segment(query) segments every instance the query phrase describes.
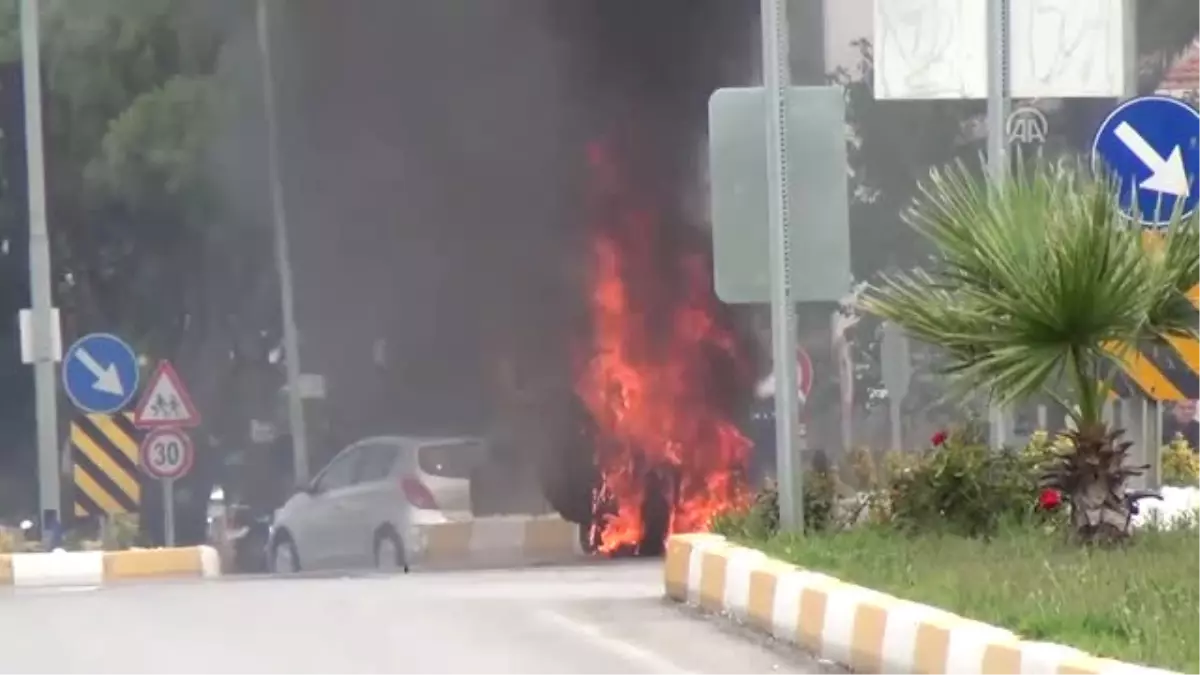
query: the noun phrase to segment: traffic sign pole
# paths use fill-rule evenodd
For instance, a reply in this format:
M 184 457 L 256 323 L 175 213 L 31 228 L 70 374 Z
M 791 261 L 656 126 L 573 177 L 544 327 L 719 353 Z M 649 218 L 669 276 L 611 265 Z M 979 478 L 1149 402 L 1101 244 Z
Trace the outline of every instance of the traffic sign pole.
M 162 494 L 164 513 L 164 542 L 166 547 L 174 547 L 176 540 L 175 505 L 174 500 L 174 479 L 166 479 L 162 481 Z
M 997 185 L 1002 185 L 1008 171 L 1007 134 L 1006 129 L 1010 105 L 1008 80 L 1010 59 L 1008 33 L 1008 0 L 988 0 L 986 33 L 987 37 L 987 159 L 990 175 Z
M 1011 105 L 1009 80 L 1011 56 L 1008 26 L 1009 12 L 1009 0 L 988 0 L 986 25 L 987 49 L 987 156 L 988 172 L 997 190 L 1002 190 L 1010 169 L 1006 128 Z M 1007 436 L 1005 429 L 1009 417 L 1003 410 L 989 404 L 990 435 L 992 443 L 998 445 Z
M 883 328 L 883 336 L 881 348 L 882 374 L 888 397 L 889 418 L 891 429 L 891 447 L 893 451 L 901 451 L 903 443 L 902 403 L 907 394 L 911 377 L 911 359 L 908 338 L 898 326 L 891 322 L 885 322 Z
M 20 27 L 22 56 L 29 223 L 29 267 L 31 295 L 33 357 L 37 435 L 39 506 L 43 541 L 50 544 L 48 537 L 58 529 L 61 494 L 57 424 L 57 388 L 55 380 L 55 358 L 53 352 L 52 280 L 46 208 L 40 65 L 39 7 L 36 0 L 22 0 L 20 7 Z
M 762 53 L 765 91 L 767 99 L 766 119 L 768 162 L 772 342 L 775 395 L 776 458 L 781 530 L 799 533 L 804 531 L 803 488 L 803 453 L 806 440 L 798 435 L 797 369 L 794 364 L 797 344 L 795 310 L 790 287 L 790 258 L 787 153 L 788 89 L 790 85 L 789 46 L 790 39 L 785 0 L 761 0 Z
M 176 539 L 174 482 L 188 473 L 194 461 L 194 447 L 188 434 L 179 428 L 158 428 L 148 434 L 143 440 L 139 450 L 139 462 L 142 468 L 148 475 L 161 481 L 163 506 L 164 538 L 166 547 L 174 547 Z

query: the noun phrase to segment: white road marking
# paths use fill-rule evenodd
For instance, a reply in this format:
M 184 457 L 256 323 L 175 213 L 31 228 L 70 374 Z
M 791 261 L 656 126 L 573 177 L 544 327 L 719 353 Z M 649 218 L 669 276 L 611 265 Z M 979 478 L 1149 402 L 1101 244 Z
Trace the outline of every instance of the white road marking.
M 655 653 L 606 634 L 596 626 L 579 621 L 558 612 L 543 609 L 536 612 L 538 618 L 570 632 L 599 647 L 645 668 L 648 672 L 684 674 L 690 672 L 672 661 Z
M 52 595 L 73 593 L 98 591 L 103 587 L 98 585 L 82 585 L 80 586 L 17 587 L 13 587 L 12 594 L 25 596 L 32 595 Z

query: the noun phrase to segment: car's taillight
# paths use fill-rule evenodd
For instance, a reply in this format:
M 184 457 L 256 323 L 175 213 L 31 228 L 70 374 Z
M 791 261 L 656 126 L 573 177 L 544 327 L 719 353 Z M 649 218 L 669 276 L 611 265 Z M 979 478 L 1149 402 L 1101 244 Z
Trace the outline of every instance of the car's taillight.
M 437 509 L 437 505 L 431 492 L 418 479 L 411 477 L 406 477 L 401 480 L 401 487 L 405 497 L 412 506 L 421 509 Z

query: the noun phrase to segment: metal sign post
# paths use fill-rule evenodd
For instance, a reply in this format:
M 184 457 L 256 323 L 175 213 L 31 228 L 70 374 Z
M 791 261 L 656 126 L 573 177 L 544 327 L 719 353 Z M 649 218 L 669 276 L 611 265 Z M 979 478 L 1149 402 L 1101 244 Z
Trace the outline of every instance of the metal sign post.
M 188 433 L 176 428 L 158 428 L 146 435 L 140 447 L 139 457 L 141 467 L 148 475 L 161 481 L 162 489 L 164 520 L 164 542 L 167 547 L 174 547 L 176 540 L 174 481 L 188 474 L 194 462 L 194 447 Z
M 795 310 L 790 287 L 790 243 L 789 239 L 787 151 L 788 89 L 790 85 L 788 50 L 790 37 L 786 12 L 786 0 L 761 0 L 761 20 L 764 85 L 767 101 L 765 122 L 767 137 L 770 247 L 770 287 L 773 366 L 775 381 L 776 448 L 779 486 L 780 526 L 785 531 L 802 533 L 804 529 L 803 486 L 803 453 L 806 440 L 798 434 L 799 420 L 795 358 L 797 344 Z
M 986 36 L 987 40 L 987 161 L 988 173 L 997 190 L 1002 190 L 1009 171 L 1007 124 L 1009 118 L 1010 100 L 1009 76 L 1010 66 L 1009 40 L 1008 36 L 1009 0 L 987 0 Z M 1008 429 L 1010 417 L 1007 412 L 993 405 L 989 405 L 989 442 L 996 447 L 1003 445 L 1008 439 Z
M 891 450 L 901 451 L 903 445 L 902 402 L 908 392 L 912 371 L 908 338 L 898 326 L 890 321 L 883 324 L 883 337 L 881 347 L 882 375 L 884 385 L 887 390 L 891 439 Z
M 164 543 L 166 547 L 174 547 L 176 542 L 176 525 L 174 495 L 174 479 L 164 479 L 162 482 L 162 495 L 164 511 Z

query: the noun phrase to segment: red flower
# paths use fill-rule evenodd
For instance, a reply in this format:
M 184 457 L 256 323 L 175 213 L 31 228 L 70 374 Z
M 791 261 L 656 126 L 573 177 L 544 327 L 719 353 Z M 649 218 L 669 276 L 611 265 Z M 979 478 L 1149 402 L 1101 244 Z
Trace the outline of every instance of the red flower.
M 931 438 L 931 444 L 934 446 L 940 446 L 944 444 L 948 439 L 948 433 L 943 430 L 938 430 Z
M 1046 488 L 1041 491 L 1038 500 L 1039 507 L 1043 510 L 1053 510 L 1059 507 L 1062 503 L 1062 493 L 1056 489 L 1050 488 Z

